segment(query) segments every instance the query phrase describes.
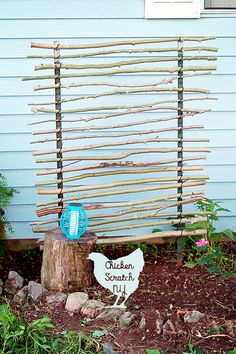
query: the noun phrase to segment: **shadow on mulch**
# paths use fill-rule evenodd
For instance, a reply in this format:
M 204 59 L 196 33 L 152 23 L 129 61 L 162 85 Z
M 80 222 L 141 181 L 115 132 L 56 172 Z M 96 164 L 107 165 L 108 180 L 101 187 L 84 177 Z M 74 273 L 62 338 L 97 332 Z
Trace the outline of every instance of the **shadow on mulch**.
M 71 317 L 65 310 L 63 306 L 56 308 L 44 306 L 44 302 L 36 305 L 29 302 L 22 308 L 17 308 L 28 321 L 47 315 L 52 319 L 57 332 L 70 329 L 88 332 L 97 329 L 103 329 L 105 333 L 103 341 L 112 341 L 116 353 L 123 354 L 141 354 L 146 353 L 146 349 L 156 349 L 163 350 L 165 354 L 188 352 L 186 345 L 192 343 L 202 348 L 205 353 L 227 353 L 228 350 L 236 347 L 236 308 L 236 277 L 226 278 L 207 272 L 206 267 L 198 267 L 191 269 L 176 266 L 176 251 L 167 251 L 165 246 L 150 247 L 145 256 L 145 265 L 140 277 L 139 288 L 133 293 L 128 301 L 128 310 L 136 315 L 136 320 L 128 329 L 121 329 L 116 325 L 107 324 L 90 321 L 85 321 L 78 313 Z M 26 283 L 31 280 L 40 281 L 40 273 L 42 258 L 42 252 L 38 249 L 21 252 L 6 252 L 0 259 L 0 277 L 4 282 L 10 269 L 15 270 L 25 279 Z M 159 311 L 165 319 L 170 319 L 174 324 L 176 332 L 165 335 L 157 335 L 154 328 L 155 310 Z M 89 289 L 79 289 L 88 292 L 90 298 L 99 299 L 108 304 L 114 303 L 114 299 L 109 292 L 95 282 Z M 190 311 L 197 310 L 206 314 L 205 319 L 193 326 L 187 325 L 183 322 L 183 318 L 176 313 L 181 309 Z M 113 259 L 127 255 L 133 250 L 122 248 L 106 247 L 103 252 L 108 258 Z M 222 246 L 226 254 L 230 257 L 236 254 L 236 243 L 227 243 Z M 146 315 L 147 321 L 145 329 L 140 329 L 138 324 L 142 314 Z

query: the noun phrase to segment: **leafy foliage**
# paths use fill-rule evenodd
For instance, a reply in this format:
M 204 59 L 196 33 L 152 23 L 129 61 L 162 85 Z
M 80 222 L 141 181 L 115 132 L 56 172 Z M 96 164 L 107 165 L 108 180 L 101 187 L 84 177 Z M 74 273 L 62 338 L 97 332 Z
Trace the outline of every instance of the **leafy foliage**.
M 0 174 L 0 221 L 2 221 L 5 225 L 8 231 L 12 232 L 13 231 L 11 226 L 8 220 L 4 215 L 5 215 L 5 209 L 7 208 L 11 201 L 15 193 L 17 193 L 16 189 L 12 188 L 9 187 L 5 176 L 1 173 Z
M 0 305 L 0 354 L 44 354 L 48 353 L 53 354 L 75 354 L 79 353 L 82 354 L 93 354 L 98 353 L 102 354 L 103 352 L 99 350 L 98 335 L 88 336 L 82 333 L 78 333 L 71 331 L 67 332 L 67 330 L 56 335 L 51 332 L 54 327 L 49 318 L 46 316 L 40 319 L 35 320 L 28 324 L 23 318 L 12 312 L 8 303 Z
M 207 229 L 207 234 L 205 239 L 201 239 L 202 243 L 202 247 L 200 242 L 199 244 L 199 237 L 195 238 L 188 237 L 192 242 L 192 248 L 188 255 L 188 260 L 185 264 L 185 267 L 194 268 L 197 264 L 202 265 L 211 265 L 208 269 L 209 272 L 213 272 L 222 273 L 226 276 L 230 276 L 234 274 L 227 270 L 226 267 L 228 259 L 225 255 L 219 243 L 225 236 L 234 241 L 234 236 L 231 230 L 227 229 L 219 233 L 216 233 L 216 228 L 214 222 L 219 221 L 218 213 L 223 211 L 225 212 L 229 212 L 229 210 L 225 208 L 221 207 L 220 203 L 207 198 L 205 198 L 200 201 L 196 203 L 198 210 L 206 213 L 207 221 L 203 222 L 198 222 L 185 224 L 185 228 L 187 231 L 191 231 L 199 229 Z

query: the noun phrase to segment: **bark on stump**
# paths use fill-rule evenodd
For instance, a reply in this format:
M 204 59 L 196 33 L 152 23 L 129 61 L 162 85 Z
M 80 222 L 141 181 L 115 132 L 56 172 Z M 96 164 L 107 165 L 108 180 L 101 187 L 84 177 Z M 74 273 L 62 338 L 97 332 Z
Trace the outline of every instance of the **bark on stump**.
M 93 273 L 93 266 L 91 261 L 87 259 L 89 253 L 93 251 L 96 243 L 97 238 L 95 234 L 87 232 L 79 239 L 75 240 L 69 239 L 65 237 L 59 227 L 45 234 L 43 257 L 41 272 L 41 284 L 48 290 L 56 290 L 61 292 L 78 290 L 91 285 Z

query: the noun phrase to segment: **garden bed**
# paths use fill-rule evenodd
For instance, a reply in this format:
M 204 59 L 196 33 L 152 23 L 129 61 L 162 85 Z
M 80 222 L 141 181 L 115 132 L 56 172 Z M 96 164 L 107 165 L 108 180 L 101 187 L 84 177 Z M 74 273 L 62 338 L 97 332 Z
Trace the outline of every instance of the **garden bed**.
M 186 348 L 189 343 L 202 348 L 205 353 L 224 353 L 236 347 L 236 297 L 235 290 L 236 280 L 235 276 L 227 278 L 208 272 L 205 267 L 197 267 L 190 269 L 176 266 L 176 252 L 160 246 L 149 246 L 149 250 L 145 251 L 145 267 L 141 274 L 139 287 L 131 296 L 127 303 L 127 310 L 136 315 L 136 320 L 127 328 L 122 329 L 116 324 L 108 324 L 83 318 L 77 314 L 70 316 L 63 306 L 55 308 L 49 306 L 45 306 L 43 301 L 35 305 L 29 301 L 22 306 L 16 306 L 28 322 L 45 315 L 49 316 L 54 324 L 56 333 L 70 329 L 90 333 L 94 330 L 104 330 L 100 341 L 112 343 L 114 353 L 130 353 L 137 354 L 146 353 L 146 349 L 158 349 L 166 353 L 176 353 L 191 352 Z M 42 253 L 38 249 L 21 252 L 7 252 L 1 259 L 0 279 L 5 280 L 9 270 L 14 270 L 24 277 L 26 282 L 33 280 L 40 281 L 40 273 Z M 81 289 L 89 294 L 89 298 L 100 299 L 107 304 L 113 304 L 114 298 L 110 292 L 105 290 L 94 279 L 94 285 L 87 289 Z M 165 320 L 170 319 L 175 328 L 175 333 L 157 335 L 155 329 L 155 310 L 159 311 Z M 205 314 L 204 319 L 193 325 L 184 324 L 182 313 L 193 310 L 197 310 Z M 114 259 L 129 254 L 131 249 L 125 246 L 116 248 L 112 246 L 103 250 L 107 257 Z M 227 242 L 223 247 L 232 267 L 235 260 L 236 243 Z M 146 320 L 146 328 L 141 330 L 138 325 L 144 313 Z

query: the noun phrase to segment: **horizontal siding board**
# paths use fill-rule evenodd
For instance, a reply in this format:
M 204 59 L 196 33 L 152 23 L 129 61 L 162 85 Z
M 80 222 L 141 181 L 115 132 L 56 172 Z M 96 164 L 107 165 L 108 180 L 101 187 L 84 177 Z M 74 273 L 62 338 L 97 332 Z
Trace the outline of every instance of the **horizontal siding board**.
M 27 134 L 7 134 L 1 135 L 0 145 L 0 149 L 2 152 L 7 151 L 25 151 L 55 149 L 55 142 L 51 142 L 46 144 L 29 144 L 32 139 L 31 133 Z M 226 147 L 231 148 L 236 146 L 235 136 L 236 132 L 229 130 L 224 132 L 224 139 L 222 139 L 222 131 L 206 131 L 202 130 L 197 132 L 197 138 L 204 139 L 210 139 L 209 143 L 194 143 L 188 142 L 184 143 L 184 146 L 194 146 L 214 148 L 215 147 L 219 148 Z M 86 139 L 70 141 L 65 141 L 63 145 L 64 148 L 71 147 L 89 146 L 91 144 L 103 144 L 109 142 L 121 142 L 128 141 L 129 137 L 118 138 L 112 139 L 113 132 L 110 133 L 110 138 L 97 138 L 96 140 Z M 151 143 L 148 148 L 169 147 L 176 146 L 176 143 Z M 157 134 L 153 133 L 145 136 L 131 136 L 130 140 L 136 140 L 153 139 Z M 177 134 L 174 132 L 170 132 L 166 133 L 159 133 L 159 139 L 170 138 L 175 139 Z M 196 131 L 184 131 L 184 138 L 188 139 L 192 139 L 196 138 Z M 133 149 L 140 148 L 140 144 L 129 145 Z M 158 129 L 158 125 L 153 124 L 147 129 Z M 9 141 L 14 141 L 14 145 L 9 146 Z M 91 153 L 96 153 L 99 149 L 93 149 Z M 84 154 L 84 150 L 81 151 L 76 154 Z M 146 130 L 145 125 L 141 129 Z M 193 122 L 188 121 L 188 125 Z M 51 157 L 55 157 L 51 153 Z M 67 136 L 71 136 L 68 133 Z M 112 150 L 115 149 L 111 147 Z M 119 150 L 118 146 L 117 150 Z
M 21 169 L 17 170 L 13 169 L 11 170 L 4 170 L 4 175 L 7 177 L 9 185 L 15 186 L 16 188 L 21 187 L 33 186 L 37 182 L 54 179 L 55 175 L 44 176 L 38 177 L 35 176 L 35 170 L 31 169 Z M 222 183 L 232 182 L 232 181 L 236 182 L 236 164 L 234 165 L 226 165 L 219 168 L 219 166 L 211 165 L 204 166 L 204 169 L 201 173 L 209 176 L 209 183 L 219 182 Z M 160 176 L 174 175 L 174 172 L 170 173 L 161 173 Z M 132 178 L 128 175 L 124 175 L 122 178 L 126 180 Z M 99 179 L 94 178 L 90 181 L 97 184 Z M 153 177 L 157 175 L 153 174 L 147 174 L 146 177 L 151 176 Z M 20 180 L 15 178 L 16 174 L 20 176 Z M 89 181 L 84 179 L 83 179 L 83 183 Z M 66 177 L 70 177 L 70 174 L 67 174 Z M 137 178 L 141 178 L 141 175 L 138 175 Z M 21 199 L 21 203 L 25 202 Z M 188 175 L 192 173 L 188 172 Z M 14 203 L 16 202 L 14 199 Z M 198 163 L 201 164 L 201 162 Z
M 137 98 L 139 103 L 140 104 L 157 102 L 158 101 L 174 99 L 174 95 L 167 95 L 165 94 L 158 96 L 158 100 L 155 95 L 144 95 L 140 94 L 138 95 L 130 95 L 127 97 L 124 95 L 116 95 L 112 96 L 112 100 L 110 97 L 102 97 L 98 100 L 94 101 L 87 101 L 79 104 L 75 101 L 68 105 L 69 109 L 75 109 L 79 107 L 83 108 L 89 107 L 93 107 L 98 105 L 115 106 L 120 105 L 121 101 L 123 105 L 137 105 Z M 42 102 L 42 98 L 35 96 L 34 98 L 26 96 L 21 97 L 15 96 L 9 97 L 0 97 L 1 115 L 14 114 L 26 114 L 32 112 L 28 104 L 29 102 L 40 103 Z M 220 94 L 220 100 L 204 101 L 198 101 L 186 102 L 185 108 L 196 109 L 196 108 L 203 109 L 208 109 L 210 108 L 214 111 L 221 111 L 223 107 L 224 111 L 230 111 L 235 110 L 236 93 L 229 94 Z M 192 95 L 188 95 L 189 98 L 194 96 Z M 100 111 L 100 113 L 104 113 L 104 111 Z M 213 96 L 217 99 L 216 95 Z M 64 106 L 66 110 L 66 105 L 64 105 Z M 109 112 L 108 110 L 105 112 Z
M 52 64 L 52 60 L 32 59 L 17 59 L 13 58 L 11 59 L 0 59 L 0 77 L 31 76 L 49 75 L 53 75 L 53 70 L 46 70 L 34 71 L 34 66 L 42 64 Z M 217 73 L 226 74 L 236 73 L 236 70 L 234 66 L 235 61 L 235 57 L 220 57 L 215 61 L 203 61 L 199 60 L 191 61 L 184 61 L 184 66 L 217 66 Z M 81 65 L 89 64 L 96 65 L 104 63 L 104 64 L 108 64 L 113 62 L 125 60 L 121 58 L 94 58 L 85 58 L 73 60 L 62 60 L 62 62 L 66 64 L 71 63 L 75 63 Z M 177 59 L 176 62 L 162 62 L 155 64 L 156 63 L 138 64 L 134 67 L 138 68 L 167 68 L 171 66 L 177 66 Z M 78 74 L 82 71 L 76 70 L 68 70 L 62 69 L 61 74 L 76 73 Z M 33 85 L 41 84 L 46 80 L 34 80 Z M 143 73 L 147 76 L 154 75 L 149 73 Z M 155 56 L 150 56 L 150 59 L 155 59 Z M 95 71 L 91 69 L 86 72 L 92 72 Z M 124 66 L 123 69 L 128 69 L 126 68 L 130 66 Z M 161 58 L 160 56 L 156 56 L 156 58 Z M 79 78 L 75 78 L 74 80 L 79 80 Z M 134 57 L 130 57 L 131 61 Z M 109 70 L 113 70 L 117 68 L 113 68 Z M 136 76 L 142 76 L 142 74 L 138 75 Z M 121 75 L 124 76 L 129 76 L 127 75 Z M 83 74 L 85 71 L 83 69 Z M 124 59 L 127 60 L 127 57 Z M 74 79 L 72 78 L 70 81 Z
M 144 14 L 144 5 L 143 0 L 129 0 L 128 2 L 125 0 L 103 0 L 98 1 L 76 0 L 67 0 L 66 2 L 61 0 L 33 0 L 35 1 L 27 0 L 1 0 L 1 5 L 4 9 L 0 16 L 1 19 L 33 19 L 31 18 L 40 19 L 59 19 L 76 18 L 76 19 L 91 18 L 142 18 Z
M 28 221 L 37 219 L 34 211 L 36 202 L 48 199 L 43 196 L 36 196 L 34 183 L 45 178 L 35 178 L 35 171 L 44 168 L 41 164 L 36 164 L 32 152 L 37 146 L 28 143 L 38 136 L 32 137 L 31 131 L 53 127 L 54 123 L 38 126 L 28 126 L 28 123 L 47 116 L 32 114 L 28 102 L 53 99 L 52 91 L 33 92 L 33 85 L 52 83 L 48 81 L 21 82 L 21 76 L 43 74 L 43 72 L 33 72 L 33 66 L 44 61 L 37 59 L 26 59 L 27 55 L 36 55 L 49 53 L 52 51 L 30 49 L 30 41 L 51 43 L 57 39 L 64 43 L 89 43 L 138 38 L 166 37 L 173 36 L 190 36 L 217 35 L 217 39 L 208 43 L 209 46 L 219 47 L 217 69 L 211 76 L 185 79 L 185 87 L 208 87 L 218 98 L 217 102 L 213 101 L 189 104 L 190 107 L 212 107 L 212 112 L 187 120 L 185 124 L 204 124 L 206 131 L 189 133 L 185 136 L 210 137 L 211 141 L 206 146 L 214 146 L 207 160 L 195 162 L 206 166 L 204 173 L 209 174 L 210 180 L 206 187 L 206 196 L 216 199 L 224 199 L 224 205 L 233 212 L 220 218 L 219 229 L 231 227 L 235 229 L 236 205 L 236 166 L 234 157 L 236 153 L 236 125 L 235 114 L 236 110 L 235 67 L 236 45 L 235 16 L 216 16 L 205 14 L 198 20 L 160 20 L 152 21 L 144 19 L 144 0 L 119 0 L 107 1 L 63 0 L 55 1 L 37 0 L 33 2 L 28 0 L 3 0 L 0 6 L 5 10 L 0 13 L 0 37 L 1 52 L 0 61 L 0 170 L 4 170 L 10 185 L 18 187 L 20 193 L 14 197 L 13 203 L 8 210 L 9 219 L 13 221 L 14 234 L 8 236 L 13 238 L 35 237 L 28 225 Z M 156 95 L 133 95 L 129 97 L 119 96 L 110 99 L 92 100 L 80 106 L 103 104 L 134 104 L 138 102 L 151 102 L 156 99 Z M 154 75 L 126 75 L 114 78 L 115 82 L 148 82 L 162 79 L 164 75 Z M 124 54 L 111 58 L 90 58 L 78 60 L 79 63 L 90 63 L 109 62 L 127 58 Z M 119 154 L 127 149 L 117 148 L 91 151 L 102 156 L 109 154 Z M 94 93 L 93 87 L 80 90 L 65 90 L 66 96 Z M 151 124 L 142 126 L 146 129 L 168 126 L 172 126 L 177 123 L 173 121 L 155 125 Z M 163 112 L 141 114 L 139 118 L 163 117 Z M 117 196 L 117 200 L 130 200 L 137 197 L 132 194 L 128 196 Z M 146 154 L 145 161 L 152 161 L 156 156 L 152 154 Z M 151 228 L 136 231 L 136 233 L 150 232 Z M 141 157 L 136 155 L 131 159 L 139 162 Z M 94 125 L 101 125 L 103 121 L 94 121 Z M 157 98 L 173 97 L 162 94 Z M 131 121 L 133 117 L 127 116 L 125 121 Z M 122 179 L 130 179 L 132 176 L 122 176 Z M 65 118 L 71 118 L 77 115 L 66 115 Z M 166 159 L 168 155 L 162 155 L 160 159 Z M 48 164 L 46 167 L 55 167 L 55 164 Z M 78 107 L 77 102 L 69 107 Z M 158 47 L 170 46 L 168 44 L 162 44 Z M 104 181 L 111 181 L 111 177 L 107 177 Z M 90 114 L 80 114 L 86 118 Z M 187 45 L 199 45 L 191 42 Z M 170 134 L 163 134 L 159 137 L 164 137 Z M 93 183 L 100 180 L 94 178 Z M 138 196 L 146 197 L 146 193 Z M 133 126 L 129 131 L 136 130 Z M 110 195 L 110 201 L 115 199 Z M 94 80 L 85 78 L 80 80 Z M 71 82 L 70 78 L 64 82 Z M 112 80 L 108 77 L 103 80 Z M 104 124 L 111 123 L 107 120 Z M 167 66 L 162 64 L 157 66 Z
M 41 164 L 35 164 L 35 158 L 32 156 L 30 151 L 27 152 L 15 151 L 13 152 L 0 152 L 0 156 L 1 166 L 4 166 L 5 169 L 14 169 L 37 168 L 42 168 Z M 207 164 L 211 165 L 220 164 L 234 165 L 235 161 L 234 157 L 236 153 L 236 147 L 226 149 L 224 148 L 218 148 L 212 149 L 212 153 L 207 155 Z M 150 153 L 145 156 L 145 161 L 153 161 L 153 159 L 157 157 Z M 113 153 L 117 153 L 117 150 L 102 150 L 100 153 L 100 157 L 103 154 Z M 132 161 L 140 161 L 140 157 L 136 155 L 133 155 Z M 46 168 L 55 167 L 53 163 L 47 163 Z M 161 160 L 166 159 L 166 156 L 161 156 Z M 167 158 L 171 158 L 171 154 L 169 154 Z M 186 156 L 189 156 L 189 153 L 186 153 Z M 122 153 L 121 149 L 118 153 Z M 204 161 L 200 161 L 200 163 L 204 163 Z
M 40 137 L 35 135 L 36 136 L 31 135 L 32 130 L 44 130 L 45 127 L 54 128 L 54 122 L 46 125 L 37 125 L 31 126 L 27 124 L 37 121 L 37 120 L 43 118 L 36 115 L 32 114 L 28 114 L 4 115 L 0 115 L 0 123 L 1 127 L 0 136 L 2 137 L 3 134 L 23 134 L 28 133 L 31 141 L 40 139 Z M 185 120 L 185 125 L 195 124 L 198 125 L 204 125 L 206 131 L 215 131 L 219 130 L 223 133 L 224 131 L 229 130 L 233 132 L 236 128 L 235 112 L 226 112 L 211 112 L 200 115 L 192 119 L 190 118 Z M 169 127 L 176 125 L 175 121 L 169 121 L 155 124 L 148 124 L 144 126 L 146 130 L 151 128 L 160 129 L 158 128 Z M 148 119 L 163 118 L 171 114 L 155 113 L 143 113 L 140 117 L 140 119 Z M 104 124 L 105 126 L 105 122 L 97 121 L 97 124 L 94 120 L 93 124 L 94 126 Z M 132 116 L 126 116 L 126 122 L 132 121 Z M 129 127 L 129 131 L 136 131 L 137 127 Z M 66 128 L 72 126 L 72 123 L 64 123 Z M 76 118 L 76 115 L 71 115 L 70 117 L 71 119 Z M 69 136 L 74 135 L 74 133 L 68 133 L 65 135 Z M 89 114 L 84 114 L 83 117 L 89 117 Z M 73 126 L 79 126 L 79 124 L 73 123 Z M 120 131 L 127 131 L 127 128 L 124 128 Z M 225 122 L 222 128 L 222 119 Z M 109 120 L 106 124 L 110 124 Z M 65 119 L 69 118 L 66 115 Z M 82 125 L 81 126 L 85 126 L 87 124 Z M 79 133 L 83 135 L 85 133 Z M 93 130 L 92 134 L 95 132 Z M 222 138 L 222 143 L 224 140 Z
M 0 58 L 25 58 L 31 55 L 44 55 L 53 51 L 49 50 L 44 50 L 40 49 L 30 48 L 30 42 L 32 41 L 51 43 L 55 40 L 54 36 L 47 38 L 49 39 L 41 38 L 37 37 L 27 38 L 28 39 L 20 38 L 11 38 L 13 39 L 0 38 L 0 42 L 1 48 Z M 214 41 L 209 41 L 208 45 L 218 48 L 218 56 L 236 56 L 236 34 L 233 38 L 231 32 L 231 35 L 222 38 L 219 34 Z M 92 37 L 83 38 L 78 33 L 78 37 L 68 38 L 64 38 L 56 37 L 61 43 L 74 44 L 84 44 L 106 42 L 114 40 L 126 40 L 134 38 L 138 39 L 140 37 L 126 37 L 128 36 L 112 38 L 107 36 L 107 32 L 105 37 L 94 37 L 95 31 Z M 227 20 L 228 19 L 218 19 L 218 24 L 219 22 L 222 27 Z M 168 43 L 161 44 L 161 42 L 157 47 L 168 47 Z M 190 42 L 184 44 L 187 46 L 191 46 L 194 43 Z M 153 32 L 150 37 L 140 36 L 143 38 L 153 38 Z M 161 37 L 165 37 L 165 33 L 161 36 Z M 155 38 L 159 38 L 156 35 Z M 171 35 L 173 36 L 174 31 Z
M 178 36 L 209 36 L 209 35 L 233 37 L 232 33 L 232 29 L 235 23 L 235 18 L 230 17 L 224 21 L 224 26 L 219 26 L 219 20 L 213 17 L 211 18 L 202 18 L 198 20 L 184 19 L 163 20 L 153 21 L 142 19 L 91 19 L 63 19 L 59 20 L 55 19 L 35 20 L 37 19 L 21 20 L 9 20 L 1 21 L 0 26 L 0 38 L 16 38 L 16 33 L 18 38 L 53 38 L 57 39 L 61 37 L 71 37 L 72 33 L 74 37 L 93 37 L 95 32 L 97 37 L 106 37 L 108 28 L 110 37 L 141 37 L 154 36 L 157 32 L 159 36 L 162 32 L 166 36 L 173 36 L 173 33 Z M 178 27 L 178 33 L 173 29 Z
M 222 75 L 218 75 L 218 69 L 216 73 L 207 77 L 203 76 L 187 78 L 184 79 L 185 85 L 187 87 L 199 87 L 199 88 L 203 86 L 203 79 L 204 81 L 204 88 L 211 90 L 213 94 L 228 93 L 236 92 L 235 83 L 236 77 L 236 73 L 231 75 L 227 74 Z M 52 90 L 40 91 L 33 91 L 33 87 L 39 85 L 43 85 L 43 82 L 35 81 L 36 82 L 26 81 L 22 82 L 20 77 L 14 77 L 0 77 L 0 96 L 13 96 L 22 95 L 33 96 L 31 97 L 37 96 L 52 95 Z M 139 83 L 144 83 L 149 82 L 153 80 L 159 82 L 162 78 L 162 76 L 153 78 L 144 76 L 134 77 L 127 76 L 125 77 L 118 77 L 113 81 L 117 83 L 122 81 L 126 82 Z M 87 94 L 91 94 L 95 93 L 97 89 L 91 86 L 91 87 L 64 89 L 62 90 L 63 94 L 68 95 Z M 100 91 L 105 91 L 109 89 L 104 86 Z M 65 80 L 66 84 L 73 81 Z M 222 78 L 224 81 L 224 85 L 222 85 Z M 78 78 L 77 80 L 83 81 Z

